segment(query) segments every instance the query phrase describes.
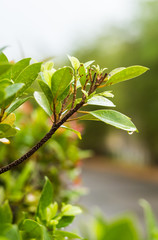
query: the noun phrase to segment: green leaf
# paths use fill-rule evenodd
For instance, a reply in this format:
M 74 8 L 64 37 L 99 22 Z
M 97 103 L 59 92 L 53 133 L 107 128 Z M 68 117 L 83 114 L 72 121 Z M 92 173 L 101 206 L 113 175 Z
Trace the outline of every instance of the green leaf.
M 150 205 L 146 200 L 142 199 L 140 201 L 140 205 L 143 207 L 144 211 L 144 212 L 146 223 L 148 238 L 149 239 L 153 240 L 155 239 L 154 237 L 154 233 L 157 229 L 158 232 L 158 228 L 156 222 L 155 217 L 153 213 Z
M 79 68 L 80 64 L 79 60 L 75 57 L 71 56 L 68 55 L 68 57 L 71 63 L 73 68 L 76 70 Z
M 79 139 L 82 139 L 81 133 L 80 132 L 76 130 L 63 125 L 61 127 L 73 132 L 77 135 Z
M 3 123 L 5 124 L 1 123 L 0 123 L 0 138 L 6 137 L 5 134 L 5 133 L 12 127 L 8 124 Z
M 5 132 L 5 136 L 6 138 L 15 136 L 17 132 L 17 128 L 11 127 Z
M 110 77 L 119 72 L 127 68 L 123 67 L 120 67 L 118 68 L 117 68 L 113 70 L 109 73 L 109 77 Z
M 78 71 L 79 73 L 80 79 L 79 79 L 82 86 L 84 86 L 86 81 L 86 72 L 85 68 L 83 64 L 81 64 Z
M 12 213 L 10 207 L 8 203 L 8 201 L 7 201 L 2 205 L 0 207 L 0 226 L 1 224 L 12 223 Z
M 11 103 L 14 99 L 19 91 L 23 88 L 24 84 L 22 83 L 18 83 L 10 85 L 5 89 L 5 96 L 3 101 L 0 105 L 1 107 L 6 108 L 10 103 L 11 105 Z
M 15 80 L 15 83 L 23 83 L 25 84 L 23 88 L 19 91 L 18 96 L 19 96 L 27 89 L 28 89 L 37 77 L 39 72 L 40 72 L 41 67 L 41 63 L 34 63 L 34 64 L 27 66 L 18 76 Z
M 34 97 L 37 102 L 43 109 L 48 115 L 48 116 L 52 116 L 52 110 L 50 109 L 50 105 L 44 93 L 42 92 L 36 92 L 38 91 L 34 92 Z
M 112 91 L 105 91 L 103 92 L 97 94 L 97 95 L 106 97 L 110 97 L 113 98 L 115 96 L 110 92 Z
M 73 72 L 72 68 L 68 67 L 63 67 L 65 68 L 62 68 L 56 71 L 53 75 L 51 81 L 51 87 L 54 100 L 55 99 L 63 93 L 68 86 L 69 86 L 71 81 L 73 77 Z
M 132 133 L 137 130 L 135 126 L 130 119 L 130 118 L 119 112 L 112 110 L 98 110 L 91 112 L 88 114 L 85 115 L 79 118 L 82 120 L 90 120 L 101 121 L 105 123 L 109 124 L 116 127 L 117 128 L 127 131 L 130 133 Z
M 45 81 L 39 80 L 38 81 L 38 82 L 43 92 L 48 100 L 50 104 L 52 104 L 53 98 L 53 97 L 50 87 L 46 84 L 48 83 L 43 82 Z
M 20 227 L 20 230 L 23 231 L 23 235 L 22 233 L 24 239 L 30 239 L 35 238 L 39 240 L 43 240 L 43 230 L 41 225 L 35 221 L 30 219 L 28 219 L 24 220 L 24 221 Z
M 69 204 L 65 205 L 64 205 L 61 210 L 64 217 L 65 216 L 74 216 L 82 213 L 82 212 L 81 208 L 77 206 L 73 206 Z
M 59 222 L 56 226 L 57 228 L 61 228 L 66 227 L 72 223 L 74 219 L 74 216 L 63 216 L 59 221 Z
M 118 239 L 118 236 L 121 236 L 121 240 L 138 240 L 140 239 L 138 233 L 137 229 L 136 229 L 134 224 L 131 218 L 125 217 L 123 217 L 119 219 L 114 221 L 115 222 L 110 223 L 106 229 L 106 232 L 105 230 L 105 226 L 101 226 L 103 227 L 104 234 L 105 234 L 103 239 L 110 240 L 114 240 Z
M 115 72 L 117 73 L 111 74 L 113 75 L 109 76 L 108 81 L 106 83 L 107 87 L 109 85 L 111 85 L 124 81 L 134 78 L 144 73 L 148 70 L 149 70 L 149 68 L 137 65 L 136 66 L 132 66 L 125 68 L 120 68 L 122 69 Z
M 63 237 L 65 240 L 65 238 L 72 239 L 84 239 L 82 238 L 76 234 L 74 233 L 64 231 L 58 230 L 56 230 L 55 233 L 55 237 L 57 237 L 57 239 L 61 237 Z
M 6 237 L 7 240 L 21 240 L 17 225 L 7 224 L 0 224 L 0 237 L 3 236 L 1 237 Z
M 85 63 L 84 62 L 84 67 L 87 68 L 88 67 L 96 61 L 94 60 L 90 61 L 89 61 Z
M 52 203 L 53 195 L 53 188 L 51 183 L 47 177 L 45 177 L 46 181 L 42 191 L 40 199 L 38 205 L 37 210 L 36 217 L 38 217 L 42 220 L 45 220 L 46 218 L 46 208 Z
M 54 203 L 51 203 L 46 209 L 46 219 L 48 223 L 52 220 L 50 219 L 53 219 L 55 216 L 58 210 L 58 205 L 55 201 Z
M 0 83 L 0 89 L 4 89 L 8 86 L 12 84 L 12 82 L 6 79 L 7 80 L 1 80 Z
M 113 102 L 106 98 L 102 96 L 95 96 L 95 95 L 87 101 L 87 104 L 90 105 L 106 106 L 109 107 L 115 107 L 115 104 L 114 106 Z
M 9 63 L 8 59 L 4 53 L 2 52 L 0 52 L 0 63 Z
M 12 66 L 10 63 L 0 63 L 0 75 L 1 75 L 7 72 Z
M 7 109 L 7 115 L 8 115 L 14 111 L 18 108 L 25 102 L 31 98 L 32 97 L 26 97 L 28 98 L 18 99 L 13 102 L 12 103 Z
M 23 59 L 19 61 L 15 64 L 14 65 L 13 64 L 11 77 L 14 81 L 22 71 L 23 70 L 29 65 L 31 58 L 26 58 L 24 59 Z
M 68 96 L 70 89 L 70 84 L 59 97 L 58 95 L 58 98 L 56 98 L 60 101 L 62 101 Z

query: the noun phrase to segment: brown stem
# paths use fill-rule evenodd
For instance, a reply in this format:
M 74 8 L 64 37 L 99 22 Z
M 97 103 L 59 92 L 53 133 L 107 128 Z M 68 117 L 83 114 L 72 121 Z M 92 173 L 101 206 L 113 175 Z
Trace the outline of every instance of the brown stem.
M 53 100 L 53 112 L 54 118 L 54 122 L 55 124 L 57 120 L 56 115 L 56 109 L 55 100 Z
M 75 103 L 77 91 L 77 79 L 76 74 L 75 72 L 74 79 L 74 90 L 72 104 L 71 109 L 73 109 Z
M 23 156 L 9 164 L 1 168 L 0 169 L 0 174 L 1 174 L 8 171 L 17 166 L 26 160 L 30 157 L 41 147 L 46 143 L 57 130 L 61 125 L 65 123 L 68 119 L 69 118 L 76 112 L 77 112 L 78 109 L 82 107 L 85 101 L 84 97 L 79 104 L 78 104 L 65 115 L 58 123 L 54 123 L 52 126 L 52 127 L 48 133 L 34 146 L 26 153 Z
M 67 102 L 70 95 L 70 92 L 64 100 L 59 114 L 59 119 L 64 110 L 64 108 Z

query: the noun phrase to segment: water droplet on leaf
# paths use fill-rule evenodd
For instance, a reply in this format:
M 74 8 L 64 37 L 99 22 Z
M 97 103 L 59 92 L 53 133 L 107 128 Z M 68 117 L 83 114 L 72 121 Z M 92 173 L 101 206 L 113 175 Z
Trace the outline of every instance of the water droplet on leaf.
M 129 131 L 128 134 L 131 135 L 135 132 L 133 131 Z

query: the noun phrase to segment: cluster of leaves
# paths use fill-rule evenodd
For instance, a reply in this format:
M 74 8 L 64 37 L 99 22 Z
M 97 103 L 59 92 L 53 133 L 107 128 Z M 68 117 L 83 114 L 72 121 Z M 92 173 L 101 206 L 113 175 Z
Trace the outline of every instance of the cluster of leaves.
M 52 185 L 48 178 L 46 178 L 46 181 L 42 191 L 35 215 L 33 219 L 28 218 L 27 213 L 22 213 L 21 220 L 17 223 L 13 223 L 13 219 L 12 212 L 7 201 L 2 205 L 0 207 L 0 240 L 25 240 L 29 239 L 48 240 L 54 239 L 55 240 L 64 240 L 66 236 L 68 239 L 83 239 L 75 233 L 65 231 L 62 229 L 71 224 L 75 216 L 81 213 L 83 211 L 77 206 L 73 206 L 69 204 L 62 204 L 61 209 L 56 202 L 52 202 L 53 196 L 53 190 Z
M 90 61 L 85 63 L 80 63 L 78 59 L 74 57 L 69 56 L 73 69 L 70 67 L 66 67 L 56 70 L 55 70 L 52 62 L 47 62 L 42 68 L 41 78 L 38 81 L 41 88 L 43 92 L 35 92 L 34 96 L 36 100 L 49 116 L 54 116 L 54 121 L 57 122 L 71 109 L 77 105 L 84 98 L 84 103 L 83 107 L 88 105 L 92 105 L 106 107 L 115 107 L 112 101 L 106 97 L 111 97 L 115 96 L 110 91 L 106 91 L 97 94 L 96 91 L 97 88 L 105 87 L 136 77 L 140 75 L 148 70 L 148 68 L 140 66 L 133 66 L 126 68 L 119 68 L 112 71 L 108 74 L 103 72 L 107 69 L 106 68 L 102 69 L 98 66 L 92 65 L 94 61 Z M 83 120 L 90 120 L 101 121 L 127 131 L 132 132 L 136 131 L 136 128 L 129 118 L 122 114 L 116 111 L 112 110 L 106 110 L 96 110 L 91 112 L 83 111 L 77 111 L 83 116 L 80 116 L 76 119 Z M 77 98 L 79 92 L 82 93 L 82 98 Z
M 83 225 L 81 229 L 82 235 L 88 240 L 114 240 L 118 239 L 125 240 L 137 240 L 144 239 L 139 232 L 137 226 L 137 222 L 135 218 L 132 217 L 134 216 L 127 215 L 117 218 L 109 222 L 109 221 L 105 220 L 105 219 L 102 214 L 99 213 L 95 218 L 88 223 Z M 158 225 L 150 205 L 146 200 L 142 199 L 139 204 L 143 207 L 144 211 L 145 218 L 146 224 L 146 229 L 147 235 L 145 239 L 150 240 L 158 240 Z
M 24 59 L 23 59 L 15 64 L 9 62 L 7 58 L 4 53 L 0 50 L 0 141 L 4 143 L 9 143 L 9 140 L 7 138 L 11 137 L 15 135 L 18 129 L 16 128 L 14 124 L 15 120 L 15 115 L 13 112 L 22 104 L 29 99 L 27 98 L 29 97 L 23 97 L 23 96 L 26 91 L 37 77 L 41 67 L 41 63 L 35 63 L 30 65 L 30 58 Z
M 7 58 L 1 50 L 0 55 L 0 106 L 1 110 L 0 117 L 0 132 L 1 142 L 8 142 L 7 138 L 15 135 L 17 129 L 14 125 L 15 120 L 15 116 L 13 112 L 15 110 L 23 103 L 28 100 L 28 97 L 24 97 L 27 92 L 27 90 L 38 76 L 38 82 L 43 92 L 35 91 L 34 96 L 36 100 L 49 116 L 54 123 L 61 121 L 78 103 L 82 104 L 73 112 L 77 112 L 82 106 L 93 105 L 107 107 L 112 107 L 116 106 L 106 97 L 112 97 L 111 92 L 107 91 L 97 94 L 96 92 L 97 88 L 108 86 L 136 77 L 148 70 L 148 68 L 140 66 L 134 66 L 126 68 L 120 68 L 114 70 L 108 74 L 103 72 L 107 69 L 102 69 L 98 66 L 92 65 L 94 61 L 90 61 L 83 64 L 77 58 L 68 56 L 73 67 L 66 67 L 68 66 L 55 70 L 53 62 L 48 62 L 42 65 L 42 70 L 41 67 L 41 63 L 35 63 L 30 65 L 30 58 L 24 59 L 14 64 L 10 63 Z M 92 120 L 101 121 L 127 131 L 132 132 L 136 131 L 137 129 L 128 117 L 114 110 L 97 110 L 90 112 L 80 112 L 81 116 L 77 118 L 81 120 Z M 82 94 L 82 98 L 77 98 L 78 88 Z M 70 120 L 69 117 L 63 123 Z M 80 134 L 75 131 L 78 135 L 80 138 Z M 72 113 L 70 117 L 74 114 Z

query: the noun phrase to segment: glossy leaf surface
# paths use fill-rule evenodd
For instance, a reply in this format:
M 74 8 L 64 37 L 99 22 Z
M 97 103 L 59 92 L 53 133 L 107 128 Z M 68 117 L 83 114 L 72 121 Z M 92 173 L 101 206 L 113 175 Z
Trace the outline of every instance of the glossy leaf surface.
M 111 85 L 124 81 L 134 78 L 144 73 L 148 70 L 149 70 L 149 68 L 137 65 L 135 66 L 131 66 L 126 68 L 122 68 L 119 70 L 115 72 L 117 73 L 112 73 L 111 77 L 109 73 L 109 76 L 108 81 L 106 83 L 107 87 L 109 85 Z
M 98 110 L 91 112 L 88 114 L 81 117 L 80 118 L 80 119 L 85 120 L 92 120 L 101 121 L 105 123 L 109 124 L 117 128 L 127 131 L 132 132 L 137 131 L 136 127 L 135 126 L 132 122 L 129 117 L 128 117 L 123 114 L 113 110 Z
M 51 81 L 51 87 L 54 100 L 55 99 L 63 93 L 64 91 L 69 85 L 71 81 L 73 76 L 73 72 L 72 68 L 68 67 L 63 67 L 65 68 L 62 68 L 56 71 L 53 75 Z
M 50 105 L 44 93 L 42 92 L 36 92 L 38 91 L 34 92 L 34 97 L 37 102 L 50 117 L 52 114 L 52 112 L 50 108 Z
M 93 105 L 104 106 L 111 107 L 115 107 L 115 104 L 114 106 L 113 102 L 106 98 L 102 96 L 94 96 L 88 100 L 87 103 L 89 105 Z

